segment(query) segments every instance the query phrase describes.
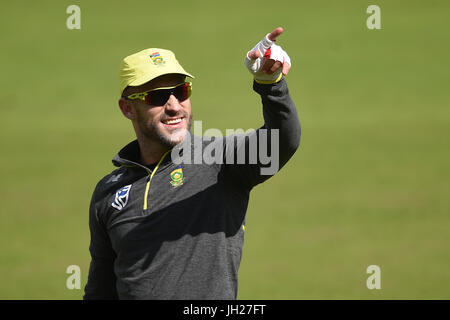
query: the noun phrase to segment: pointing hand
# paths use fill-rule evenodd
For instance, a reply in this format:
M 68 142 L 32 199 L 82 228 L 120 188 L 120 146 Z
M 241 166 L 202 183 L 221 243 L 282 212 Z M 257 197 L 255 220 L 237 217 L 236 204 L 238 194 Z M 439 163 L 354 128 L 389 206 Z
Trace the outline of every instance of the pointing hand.
M 291 67 L 291 60 L 285 51 L 279 46 L 274 43 L 278 37 L 283 33 L 283 28 L 278 27 L 270 33 L 251 50 L 248 52 L 244 63 L 252 74 L 257 82 L 266 83 L 275 83 L 281 79 L 281 74 L 285 76 L 289 71 Z

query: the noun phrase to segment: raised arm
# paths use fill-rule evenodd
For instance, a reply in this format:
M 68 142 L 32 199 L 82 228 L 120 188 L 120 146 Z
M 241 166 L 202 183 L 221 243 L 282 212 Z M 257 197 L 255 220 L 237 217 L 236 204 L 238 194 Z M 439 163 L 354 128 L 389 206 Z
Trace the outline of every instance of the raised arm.
M 282 168 L 292 156 L 298 148 L 300 141 L 301 130 L 296 107 L 290 96 L 285 78 L 291 67 L 291 60 L 285 51 L 274 43 L 279 35 L 283 32 L 283 28 L 276 28 L 246 54 L 245 64 L 254 77 L 253 89 L 260 95 L 263 107 L 264 125 L 257 130 L 246 134 L 232 136 L 225 138 L 228 160 L 234 155 L 234 163 L 226 165 L 226 169 L 233 179 L 247 188 L 251 188 L 272 176 Z M 245 156 L 245 162 L 239 160 L 240 154 Z

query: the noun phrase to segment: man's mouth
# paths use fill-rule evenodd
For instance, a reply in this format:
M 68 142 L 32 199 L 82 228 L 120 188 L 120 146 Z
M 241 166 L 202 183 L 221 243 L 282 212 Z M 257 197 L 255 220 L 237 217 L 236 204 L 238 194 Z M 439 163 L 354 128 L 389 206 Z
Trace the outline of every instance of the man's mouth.
M 174 118 L 171 118 L 163 120 L 162 119 L 162 123 L 166 126 L 171 128 L 180 127 L 182 122 L 183 117 L 178 117 Z

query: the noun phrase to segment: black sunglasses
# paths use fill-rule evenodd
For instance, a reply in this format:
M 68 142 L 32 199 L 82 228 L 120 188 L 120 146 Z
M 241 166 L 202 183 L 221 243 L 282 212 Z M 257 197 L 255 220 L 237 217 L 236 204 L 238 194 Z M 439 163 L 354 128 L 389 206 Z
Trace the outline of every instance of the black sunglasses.
M 191 94 L 192 88 L 192 83 L 186 82 L 170 87 L 166 87 L 149 90 L 145 92 L 132 94 L 123 98 L 131 100 L 139 99 L 146 102 L 146 104 L 156 106 L 161 106 L 165 104 L 169 99 L 172 94 L 181 102 L 189 98 Z

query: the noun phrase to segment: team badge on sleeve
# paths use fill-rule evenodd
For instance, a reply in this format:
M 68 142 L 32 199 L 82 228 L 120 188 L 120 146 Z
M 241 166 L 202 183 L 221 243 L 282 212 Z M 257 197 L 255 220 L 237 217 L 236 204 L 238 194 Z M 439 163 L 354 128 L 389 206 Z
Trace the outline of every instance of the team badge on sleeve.
M 115 196 L 114 202 L 110 205 L 113 205 L 111 206 L 119 210 L 122 210 L 126 205 L 128 201 L 129 195 L 130 190 L 132 185 L 131 184 L 121 188 L 116 191 Z

